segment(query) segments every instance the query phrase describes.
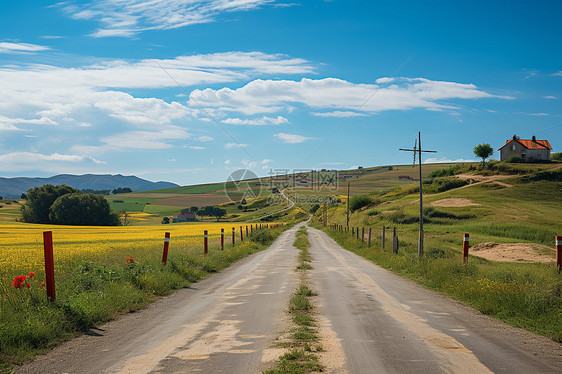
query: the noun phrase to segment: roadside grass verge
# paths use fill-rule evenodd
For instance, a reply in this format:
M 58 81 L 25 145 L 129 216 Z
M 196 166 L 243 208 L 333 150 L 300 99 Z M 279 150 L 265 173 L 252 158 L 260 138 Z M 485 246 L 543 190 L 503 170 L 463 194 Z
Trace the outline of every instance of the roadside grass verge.
M 277 345 L 292 349 L 283 355 L 274 363 L 274 367 L 265 371 L 264 374 L 286 374 L 291 373 L 299 374 L 304 373 L 321 372 L 325 369 L 319 362 L 318 358 L 315 352 L 321 352 L 322 348 L 318 343 L 318 339 L 314 314 L 314 304 L 310 299 L 318 294 L 310 288 L 307 279 L 306 270 L 312 267 L 308 263 L 310 260 L 310 255 L 308 251 L 310 244 L 307 237 L 306 227 L 304 226 L 297 231 L 295 242 L 292 244 L 300 250 L 299 258 L 301 263 L 296 267 L 300 274 L 300 282 L 298 287 L 295 291 L 290 300 L 288 310 L 291 316 L 294 326 L 290 340 Z
M 465 303 L 484 313 L 502 320 L 509 324 L 529 330 L 549 337 L 562 343 L 562 277 L 552 264 L 530 263 L 501 263 L 470 256 L 467 264 L 462 263 L 461 245 L 456 245 L 454 249 L 450 242 L 426 232 L 425 255 L 421 260 L 417 256 L 416 227 L 402 226 L 398 228 L 399 238 L 399 251 L 397 255 L 392 254 L 392 237 L 387 238 L 386 249 L 383 251 L 381 240 L 377 237 L 370 248 L 364 245 L 347 233 L 343 233 L 314 223 L 315 227 L 325 231 L 344 248 L 431 289 L 436 290 Z M 494 225 L 490 225 L 490 230 L 494 230 Z
M 45 288 L 40 284 L 44 279 L 44 274 L 38 271 L 37 276 L 31 277 L 28 271 L 42 268 L 41 263 L 31 262 L 27 271 L 7 269 L 5 261 L 0 269 L 0 372 L 10 373 L 14 365 L 22 363 L 34 355 L 45 351 L 61 342 L 86 331 L 121 314 L 138 310 L 158 298 L 206 277 L 249 255 L 265 249 L 290 225 L 269 230 L 256 230 L 241 244 L 238 237 L 234 247 L 226 240 L 224 252 L 220 250 L 217 238 L 210 240 L 209 254 L 204 257 L 201 238 L 196 242 L 171 242 L 167 265 L 162 266 L 162 243 L 132 239 L 129 243 L 115 243 L 108 247 L 102 242 L 91 242 L 92 250 L 81 252 L 78 247 L 75 254 L 68 252 L 55 254 L 56 302 L 46 301 Z M 10 284 L 14 275 L 26 275 L 29 287 L 16 288 Z

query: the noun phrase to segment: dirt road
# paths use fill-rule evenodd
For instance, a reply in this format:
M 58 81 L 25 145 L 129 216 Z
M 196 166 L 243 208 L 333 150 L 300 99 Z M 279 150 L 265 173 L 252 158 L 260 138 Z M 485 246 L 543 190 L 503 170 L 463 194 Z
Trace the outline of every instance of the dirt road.
M 308 271 L 312 286 L 320 295 L 316 298 L 321 342 L 326 351 L 321 357 L 328 373 L 562 373 L 562 345 L 545 338 L 503 324 L 434 292 L 425 289 L 341 248 L 323 232 L 309 228 L 313 269 Z M 159 301 L 142 311 L 125 316 L 85 335 L 64 344 L 53 351 L 17 369 L 16 373 L 241 373 L 260 373 L 279 351 L 270 349 L 279 332 L 287 331 L 285 325 L 288 300 L 297 283 L 297 250 L 292 246 L 296 227 L 281 235 L 269 249 L 245 259 L 216 275 Z
M 344 250 L 323 232 L 308 228 L 314 270 L 309 272 L 313 286 L 318 292 L 318 308 L 340 341 L 346 360 L 343 370 L 353 373 L 562 373 L 562 345 L 551 340 L 506 325 L 383 269 L 352 253 Z
M 269 249 L 245 259 L 206 280 L 193 284 L 192 288 L 179 290 L 169 297 L 160 300 L 146 309 L 123 317 L 64 344 L 53 351 L 17 369 L 16 373 L 179 373 L 197 372 L 208 373 L 259 373 L 264 366 L 263 361 L 281 326 L 290 296 L 296 286 L 297 276 L 295 270 L 298 251 L 292 246 L 295 232 L 302 224 L 283 233 Z

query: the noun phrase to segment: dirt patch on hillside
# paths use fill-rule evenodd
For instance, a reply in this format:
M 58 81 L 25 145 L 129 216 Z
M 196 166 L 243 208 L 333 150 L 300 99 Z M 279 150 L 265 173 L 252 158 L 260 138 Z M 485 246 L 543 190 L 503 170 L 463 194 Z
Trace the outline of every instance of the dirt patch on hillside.
M 478 205 L 480 204 L 473 203 L 471 200 L 463 198 L 445 198 L 447 199 L 443 199 L 435 201 L 431 203 L 432 206 L 447 207 L 462 207 Z
M 489 260 L 503 262 L 539 262 L 546 263 L 555 261 L 555 250 L 544 245 L 529 243 L 504 243 L 486 242 L 475 245 L 469 249 L 469 254 L 487 259 Z

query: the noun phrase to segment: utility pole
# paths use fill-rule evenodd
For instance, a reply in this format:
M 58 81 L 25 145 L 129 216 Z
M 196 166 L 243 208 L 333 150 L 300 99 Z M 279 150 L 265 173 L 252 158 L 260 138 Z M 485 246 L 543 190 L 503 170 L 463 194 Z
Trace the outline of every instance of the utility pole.
M 415 165 L 415 155 L 417 151 L 419 155 L 418 159 L 419 163 L 419 180 L 420 186 L 419 184 L 420 200 L 420 227 L 418 243 L 418 257 L 422 257 L 424 250 L 424 244 L 423 215 L 423 205 L 422 182 L 422 152 L 431 153 L 435 153 L 438 151 L 422 150 L 421 141 L 421 132 L 418 132 L 418 142 L 419 150 L 414 145 L 414 149 L 399 149 L 402 151 L 410 151 L 414 152 L 414 167 Z
M 350 201 L 350 181 L 348 181 L 347 192 L 347 228 L 349 228 L 349 219 Z

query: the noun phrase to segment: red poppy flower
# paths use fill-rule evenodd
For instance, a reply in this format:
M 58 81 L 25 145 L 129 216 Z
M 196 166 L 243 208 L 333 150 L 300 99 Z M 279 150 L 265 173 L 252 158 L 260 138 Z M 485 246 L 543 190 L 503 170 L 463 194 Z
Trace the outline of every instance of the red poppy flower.
M 30 288 L 30 285 L 27 281 L 26 283 L 26 287 L 29 288 Z
M 45 282 L 42 282 L 39 286 L 39 287 L 43 287 L 45 284 Z
M 22 275 L 15 277 L 13 282 L 12 285 L 13 287 L 17 288 L 21 288 L 26 279 L 26 277 L 25 275 Z
M 30 272 L 29 274 L 29 278 L 31 278 L 35 277 L 35 273 L 34 272 Z
M 131 264 L 135 262 L 133 258 L 134 257 L 129 257 L 131 258 L 127 258 L 126 261 L 128 264 Z

